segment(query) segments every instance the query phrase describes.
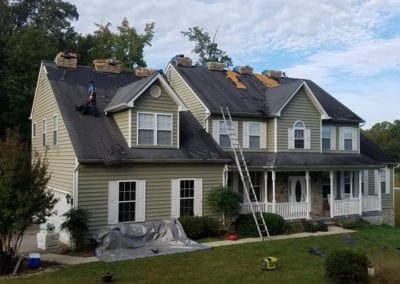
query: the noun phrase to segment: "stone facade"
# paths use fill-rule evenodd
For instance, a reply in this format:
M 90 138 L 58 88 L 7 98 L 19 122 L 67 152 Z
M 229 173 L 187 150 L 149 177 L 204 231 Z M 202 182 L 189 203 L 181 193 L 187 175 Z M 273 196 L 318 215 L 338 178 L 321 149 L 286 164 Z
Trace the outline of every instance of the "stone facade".
M 382 223 L 385 224 L 392 226 L 396 225 L 395 224 L 395 219 L 394 208 L 384 208 L 386 209 L 382 209 Z

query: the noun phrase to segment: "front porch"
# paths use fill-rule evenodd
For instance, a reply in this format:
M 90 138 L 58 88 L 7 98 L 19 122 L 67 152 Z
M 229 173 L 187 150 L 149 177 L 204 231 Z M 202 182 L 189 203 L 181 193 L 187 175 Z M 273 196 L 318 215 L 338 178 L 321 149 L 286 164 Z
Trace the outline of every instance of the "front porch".
M 340 171 L 335 170 L 327 171 L 278 171 L 270 170 L 262 171 L 251 169 L 250 173 L 259 204 L 258 208 L 255 202 L 248 202 L 245 196 L 238 173 L 234 171 L 230 171 L 226 172 L 226 184 L 241 195 L 243 198 L 243 202 L 241 206 L 240 214 L 244 214 L 251 213 L 251 207 L 257 211 L 275 213 L 280 215 L 287 220 L 330 218 L 353 215 L 361 215 L 365 212 L 372 211 L 381 211 L 381 199 L 380 190 L 376 192 L 367 192 L 365 184 L 368 183 L 367 171 L 362 170 Z M 253 201 L 255 201 L 254 197 L 250 196 Z

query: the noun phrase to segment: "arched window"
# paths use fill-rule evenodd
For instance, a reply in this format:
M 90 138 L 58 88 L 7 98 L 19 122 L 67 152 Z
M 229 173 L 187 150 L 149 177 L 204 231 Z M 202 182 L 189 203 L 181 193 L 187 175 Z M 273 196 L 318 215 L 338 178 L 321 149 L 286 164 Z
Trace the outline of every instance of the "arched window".
M 304 136 L 305 129 L 305 125 L 303 121 L 302 121 L 299 120 L 294 123 L 294 148 L 297 149 L 304 149 L 305 147 L 304 139 L 305 135 Z

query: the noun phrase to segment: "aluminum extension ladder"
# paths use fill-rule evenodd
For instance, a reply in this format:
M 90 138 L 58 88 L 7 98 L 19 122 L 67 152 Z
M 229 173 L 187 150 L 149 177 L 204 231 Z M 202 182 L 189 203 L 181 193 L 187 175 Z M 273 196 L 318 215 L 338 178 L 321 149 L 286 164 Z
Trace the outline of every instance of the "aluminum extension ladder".
M 260 205 L 255 192 L 254 188 L 243 152 L 237 136 L 230 112 L 228 107 L 225 108 L 221 107 L 221 113 L 223 118 L 224 124 L 228 132 L 232 149 L 234 154 L 236 164 L 243 186 L 247 200 L 250 205 L 251 212 L 255 221 L 260 238 L 263 242 L 265 237 L 270 238 L 270 236 L 263 214 L 262 214 Z M 251 203 L 250 195 L 250 191 L 255 201 Z M 255 208 L 259 209 L 255 211 L 252 203 L 256 205 Z

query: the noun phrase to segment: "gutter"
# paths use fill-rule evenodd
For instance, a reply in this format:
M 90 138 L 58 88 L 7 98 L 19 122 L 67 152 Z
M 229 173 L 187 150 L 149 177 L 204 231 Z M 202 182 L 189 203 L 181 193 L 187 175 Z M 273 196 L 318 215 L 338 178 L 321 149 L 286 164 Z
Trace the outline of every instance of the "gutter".
M 78 194 L 79 176 L 79 166 L 80 164 L 78 160 L 76 158 L 76 164 L 73 170 L 73 199 L 72 203 L 74 208 L 78 208 Z
M 171 160 L 171 159 L 167 160 L 163 159 L 152 159 L 154 160 L 147 159 L 149 160 L 141 159 L 130 159 L 128 160 L 126 159 L 114 161 L 115 162 L 111 161 L 108 163 L 101 159 L 82 159 L 84 160 L 80 160 L 80 163 L 90 164 L 99 163 L 111 165 L 113 164 L 132 163 L 162 163 L 167 164 L 184 163 L 188 164 L 193 163 L 204 163 L 219 164 L 224 163 L 231 162 L 231 159 L 205 160 L 207 159 L 175 159 Z

